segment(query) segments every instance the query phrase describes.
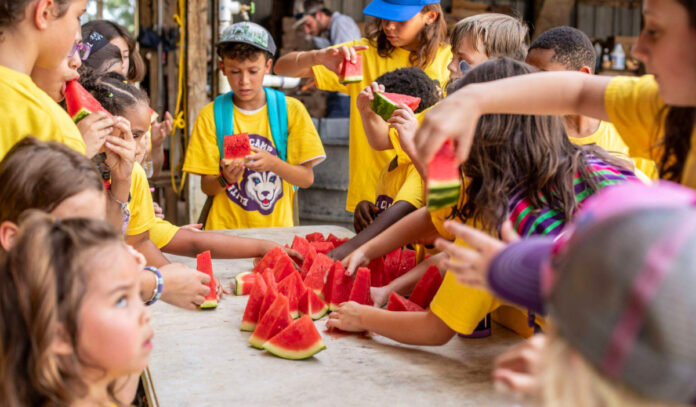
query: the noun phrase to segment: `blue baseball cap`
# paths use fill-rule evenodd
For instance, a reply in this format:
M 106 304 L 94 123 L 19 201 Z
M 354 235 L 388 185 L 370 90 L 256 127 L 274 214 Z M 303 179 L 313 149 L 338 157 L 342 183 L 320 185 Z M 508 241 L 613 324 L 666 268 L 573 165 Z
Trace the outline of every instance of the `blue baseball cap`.
M 424 6 L 431 4 L 439 4 L 441 0 L 374 0 L 367 5 L 363 11 L 363 14 L 387 20 L 400 22 L 409 20 L 422 10 Z

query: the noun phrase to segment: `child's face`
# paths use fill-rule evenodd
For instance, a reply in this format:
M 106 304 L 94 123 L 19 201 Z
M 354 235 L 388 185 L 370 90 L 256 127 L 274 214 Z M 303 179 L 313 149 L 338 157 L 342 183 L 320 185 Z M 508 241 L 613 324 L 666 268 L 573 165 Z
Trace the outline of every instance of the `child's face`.
M 438 16 L 437 12 L 432 11 L 420 12 L 410 19 L 402 22 L 398 22 L 389 20 L 382 20 L 382 28 L 389 42 L 395 47 L 400 47 L 414 52 L 420 45 L 418 35 L 426 24 L 431 24 L 436 20 Z
M 151 312 L 144 304 L 140 295 L 140 277 L 145 265 L 143 257 L 137 257 L 123 243 L 112 243 L 95 250 L 85 265 L 87 276 L 86 291 L 78 315 L 78 336 L 77 340 L 78 354 L 83 361 L 85 369 L 94 368 L 93 376 L 99 380 L 118 377 L 142 371 L 147 366 L 152 344 L 153 331 L 149 324 Z
M 263 90 L 263 79 L 265 75 L 270 73 L 272 59 L 266 60 L 262 53 L 258 53 L 255 59 L 247 59 L 243 61 L 238 59 L 224 58 L 220 63 L 220 69 L 226 77 L 231 88 L 234 93 L 235 101 L 250 102 L 258 99 L 262 96 Z
M 556 52 L 552 49 L 545 49 L 535 48 L 529 52 L 526 61 L 529 64 L 542 71 L 566 71 L 568 70 L 564 64 L 553 60 Z
M 452 49 L 452 60 L 447 68 L 450 72 L 450 79 L 455 80 L 464 76 L 464 73 L 460 71 L 459 66 L 461 61 L 465 61 L 470 67 L 473 67 L 488 60 L 487 54 L 481 50 L 485 48 L 480 43 L 477 51 L 473 46 L 473 39 L 468 35 L 463 36 L 457 49 Z
M 106 220 L 106 196 L 104 192 L 90 189 L 76 194 L 64 200 L 53 209 L 50 214 L 59 219 L 64 219 L 78 217 Z
M 150 139 L 149 135 L 151 123 L 151 115 L 149 107 L 146 103 L 138 103 L 137 105 L 125 110 L 124 117 L 131 123 L 131 129 L 134 139 L 136 142 L 136 160 L 141 164 L 142 164 L 150 149 Z
M 675 0 L 645 0 L 643 4 L 644 26 L 637 43 L 632 50 L 632 55 L 645 64 L 647 72 L 654 75 L 659 87 L 660 94 L 667 104 L 679 106 L 696 106 L 696 46 L 696 29 L 690 20 L 688 11 L 683 4 Z
M 54 101 L 59 102 L 64 99 L 65 86 L 68 81 L 79 78 L 77 70 L 81 65 L 81 61 L 78 53 L 70 57 L 65 57 L 63 61 L 54 69 L 46 69 L 35 66 L 31 73 L 31 77 L 35 84 L 50 96 Z
M 80 17 L 86 10 L 86 6 L 87 0 L 70 0 L 66 13 L 60 17 L 54 17 L 58 12 L 57 5 L 54 1 L 50 7 L 46 9 L 46 27 L 42 32 L 41 44 L 39 46 L 39 55 L 34 65 L 47 69 L 55 69 L 70 51 L 75 43 L 81 41 L 81 30 Z
M 118 47 L 121 53 L 121 64 L 117 66 L 119 70 L 111 70 L 119 73 L 126 78 L 128 76 L 129 62 L 129 57 L 130 53 L 127 42 L 121 37 L 115 37 L 109 42 Z

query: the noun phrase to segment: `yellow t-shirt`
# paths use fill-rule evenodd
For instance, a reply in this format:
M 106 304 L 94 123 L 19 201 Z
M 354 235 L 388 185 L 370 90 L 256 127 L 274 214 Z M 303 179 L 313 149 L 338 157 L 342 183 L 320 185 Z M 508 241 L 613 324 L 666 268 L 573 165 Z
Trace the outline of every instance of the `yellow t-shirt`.
M 0 160 L 20 140 L 30 135 L 44 141 L 54 141 L 59 142 L 83 154 L 86 154 L 86 146 L 78 129 L 71 119 L 63 109 L 31 80 L 29 76 L 0 65 L 0 118 Z
M 399 163 L 400 156 L 395 156 L 394 159 L 383 168 L 379 178 L 376 190 L 376 199 L 375 204 L 381 212 L 385 210 L 398 201 L 405 201 L 413 205 L 416 209 L 421 208 L 424 204 L 424 183 L 420 175 L 413 164 L 409 162 L 405 163 Z
M 176 226 L 165 220 L 156 217 L 154 223 L 150 229 L 149 233 L 150 239 L 160 250 L 165 246 L 170 243 L 174 236 L 180 228 Z
M 389 58 L 378 56 L 377 48 L 371 45 L 368 39 L 362 39 L 338 45 L 345 45 L 349 46 L 366 45 L 370 48 L 361 52 L 362 57 L 363 81 L 349 84 L 341 84 L 336 74 L 321 65 L 316 65 L 312 67 L 317 87 L 320 89 L 345 93 L 351 96 L 349 155 L 349 183 L 346 209 L 352 212 L 359 201 L 365 200 L 375 202 L 375 190 L 380 172 L 393 156 L 393 151 L 374 151 L 369 145 L 355 101 L 359 92 L 384 73 L 400 68 L 411 66 L 409 59 L 410 52 L 401 48 L 395 49 Z M 446 68 L 452 57 L 449 45 L 440 47 L 434 59 L 424 70 L 430 78 L 438 80 L 442 86 L 449 80 L 449 72 Z
M 611 80 L 606 90 L 604 103 L 607 114 L 629 149 L 629 154 L 633 157 L 641 157 L 658 162 L 664 152 L 659 143 L 664 135 L 664 119 L 666 115 L 665 104 L 659 94 L 658 85 L 653 76 L 647 75 L 639 78 L 627 77 L 617 77 Z M 681 183 L 692 188 L 696 188 L 696 143 L 696 129 L 693 130 L 691 138 L 691 148 L 685 161 Z
M 610 123 L 601 121 L 597 130 L 592 134 L 586 137 L 582 137 L 578 138 L 568 137 L 574 144 L 581 145 L 596 144 L 611 154 L 621 159 L 629 160 L 633 159 L 636 169 L 641 171 L 644 175 L 651 179 L 658 179 L 658 174 L 656 168 L 655 162 L 649 159 L 643 158 L 632 158 L 629 153 L 629 149 L 614 126 Z
M 286 227 L 293 226 L 293 186 L 270 171 L 260 173 L 246 169 L 241 180 L 215 196 L 206 223 L 206 230 L 220 229 L 268 227 Z M 287 162 L 295 166 L 311 161 L 315 165 L 321 162 L 326 156 L 322 143 L 307 111 L 300 101 L 291 97 L 286 97 L 288 116 L 288 131 Z M 203 175 L 219 175 L 220 154 L 217 144 L 213 102 L 203 108 L 195 122 L 193 132 L 187 150 L 183 171 Z M 248 132 L 252 146 L 265 149 L 273 155 L 277 155 L 270 128 L 266 106 L 251 114 L 244 113 L 235 106 L 233 116 L 233 133 Z
M 130 189 L 131 199 L 128 208 L 130 212 L 130 219 L 126 231 L 126 235 L 137 235 L 150 230 L 155 223 L 154 207 L 146 174 L 141 165 L 136 162 L 134 165 L 131 177 L 131 185 Z

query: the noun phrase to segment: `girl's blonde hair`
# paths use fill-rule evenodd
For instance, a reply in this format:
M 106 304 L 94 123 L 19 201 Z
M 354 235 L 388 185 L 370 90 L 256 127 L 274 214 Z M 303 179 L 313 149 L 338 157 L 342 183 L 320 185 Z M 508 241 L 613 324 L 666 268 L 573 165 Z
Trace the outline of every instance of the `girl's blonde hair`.
M 523 62 L 526 58 L 529 46 L 529 31 L 527 25 L 519 19 L 511 16 L 495 13 L 487 13 L 472 16 L 462 19 L 453 27 L 450 37 L 450 42 L 454 53 L 458 50 L 462 42 L 468 36 L 474 50 L 484 52 L 490 58 L 506 56 Z
M 586 407 L 608 406 L 615 407 L 677 407 L 677 404 L 663 403 L 643 397 L 621 384 L 606 378 L 599 372 L 567 341 L 550 328 L 549 339 L 544 357 L 544 367 L 542 381 L 542 394 L 543 406 Z
M 434 10 L 437 14 L 437 18 L 433 23 L 425 26 L 418 34 L 418 40 L 420 45 L 416 51 L 411 52 L 409 59 L 412 65 L 424 69 L 434 60 L 440 47 L 446 44 L 447 36 L 447 27 L 442 8 L 439 4 L 431 4 L 423 7 L 421 14 Z M 383 19 L 375 18 L 366 25 L 367 37 L 378 50 L 378 54 L 382 57 L 390 57 L 395 48 L 388 40 L 382 28 Z
M 86 395 L 88 386 L 81 377 L 81 363 L 77 350 L 78 314 L 87 284 L 85 265 L 97 249 L 109 244 L 122 244 L 119 236 L 106 222 L 88 219 L 55 220 L 43 212 L 31 210 L 20 217 L 20 229 L 10 250 L 0 254 L 0 355 L 0 405 L 8 407 L 33 406 L 66 406 Z M 58 337 L 70 341 L 74 352 L 68 355 L 57 355 L 52 347 Z

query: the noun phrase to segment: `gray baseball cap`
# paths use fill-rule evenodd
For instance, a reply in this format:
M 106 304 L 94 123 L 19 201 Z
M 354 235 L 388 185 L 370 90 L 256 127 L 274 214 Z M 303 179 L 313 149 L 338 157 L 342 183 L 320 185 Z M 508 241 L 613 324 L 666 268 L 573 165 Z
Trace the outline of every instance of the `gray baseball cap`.
M 274 41 L 271 35 L 266 29 L 259 25 L 251 22 L 240 22 L 231 25 L 224 29 L 220 39 L 217 44 L 219 55 L 221 45 L 228 43 L 246 43 L 269 53 L 274 56 L 277 49 Z

